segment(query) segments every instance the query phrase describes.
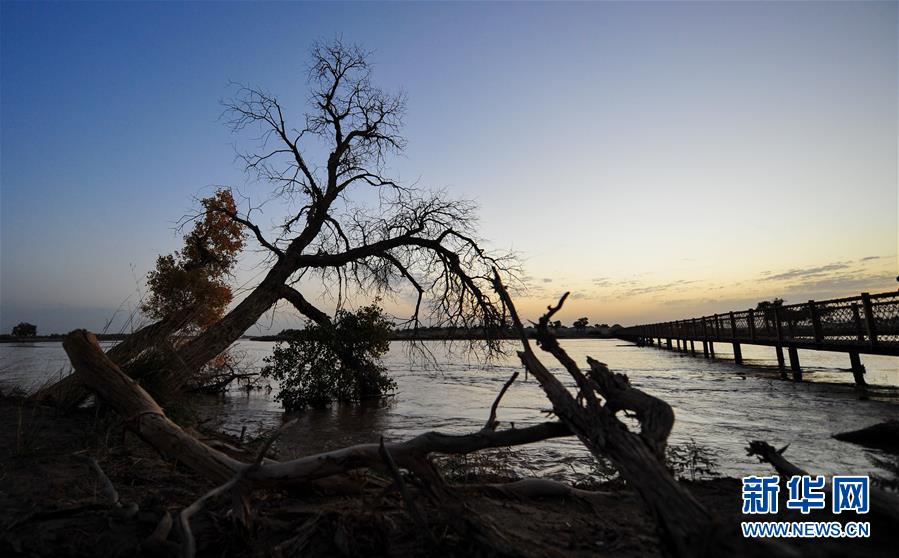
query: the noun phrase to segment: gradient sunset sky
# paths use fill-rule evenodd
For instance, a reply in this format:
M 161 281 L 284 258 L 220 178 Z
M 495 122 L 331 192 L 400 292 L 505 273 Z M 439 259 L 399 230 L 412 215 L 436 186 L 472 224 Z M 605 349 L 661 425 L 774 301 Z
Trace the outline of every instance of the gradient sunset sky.
M 268 191 L 242 172 L 234 150 L 252 147 L 252 134 L 233 135 L 218 117 L 231 80 L 265 87 L 299 118 L 306 102 L 305 70 L 310 43 L 339 36 L 375 51 L 375 81 L 386 89 L 407 91 L 406 153 L 390 163 L 397 177 L 479 202 L 482 234 L 497 249 L 513 249 L 521 254 L 531 294 L 519 301 L 520 311 L 532 318 L 565 289 L 574 293 L 561 319 L 629 324 L 746 308 L 776 296 L 791 302 L 897 289 L 897 2 L 723 3 L 287 3 L 2 3 L 0 28 L 0 331 L 25 319 L 45 333 L 83 327 L 98 330 L 118 309 L 135 307 L 143 278 L 158 254 L 176 250 L 182 241 L 173 224 L 216 184 L 233 185 L 252 197 Z M 261 329 L 296 325 L 300 320 L 286 311 L 266 319 Z M 237 283 L 251 285 L 258 274 L 252 253 L 242 265 Z M 304 292 L 314 299 L 319 287 L 309 284 Z M 389 306 L 402 315 L 405 300 Z

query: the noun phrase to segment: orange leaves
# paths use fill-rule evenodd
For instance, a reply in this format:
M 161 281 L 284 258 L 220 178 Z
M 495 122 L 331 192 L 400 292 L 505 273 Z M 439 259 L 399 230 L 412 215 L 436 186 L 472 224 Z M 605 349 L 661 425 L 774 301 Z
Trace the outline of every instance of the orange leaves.
M 154 319 L 162 319 L 178 311 L 188 310 L 193 314 L 189 328 L 203 330 L 222 317 L 225 309 L 232 299 L 232 291 L 226 280 L 244 243 L 244 228 L 230 217 L 236 214 L 236 205 L 230 190 L 222 188 L 201 201 L 204 212 L 193 228 L 184 238 L 185 245 L 182 250 L 158 258 L 155 269 L 148 273 L 147 281 L 149 296 L 142 306 L 142 310 Z

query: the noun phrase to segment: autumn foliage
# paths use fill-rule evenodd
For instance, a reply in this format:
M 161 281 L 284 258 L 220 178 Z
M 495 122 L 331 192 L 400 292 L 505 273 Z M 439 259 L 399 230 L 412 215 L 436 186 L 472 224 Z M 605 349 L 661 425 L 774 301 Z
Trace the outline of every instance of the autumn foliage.
M 232 299 L 232 290 L 226 281 L 244 244 L 244 234 L 242 226 L 230 217 L 236 214 L 236 207 L 231 191 L 227 189 L 219 189 L 211 196 L 200 200 L 204 211 L 196 221 L 193 228 L 184 238 L 184 247 L 180 251 L 158 257 L 155 269 L 149 272 L 147 277 L 148 297 L 140 308 L 150 317 L 157 320 L 166 318 L 179 311 L 188 311 L 191 317 L 187 328 L 191 330 L 203 330 L 221 318 Z

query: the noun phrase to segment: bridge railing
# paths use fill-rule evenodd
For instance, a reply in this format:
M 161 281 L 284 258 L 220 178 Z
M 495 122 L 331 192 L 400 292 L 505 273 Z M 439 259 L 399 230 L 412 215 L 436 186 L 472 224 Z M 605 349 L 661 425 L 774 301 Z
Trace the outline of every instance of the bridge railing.
M 634 326 L 619 330 L 619 335 L 635 337 L 719 341 L 806 346 L 845 346 L 899 349 L 899 292 L 893 291 L 877 294 L 863 293 L 859 296 L 778 306 L 772 305 L 746 310 L 679 320 Z

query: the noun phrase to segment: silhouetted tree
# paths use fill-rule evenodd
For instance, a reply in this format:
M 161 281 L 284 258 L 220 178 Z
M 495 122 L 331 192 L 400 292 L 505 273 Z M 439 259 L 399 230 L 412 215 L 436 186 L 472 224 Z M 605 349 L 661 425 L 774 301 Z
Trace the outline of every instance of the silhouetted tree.
M 409 323 L 417 327 L 424 312 L 431 323 L 442 326 L 496 328 L 503 320 L 503 310 L 490 286 L 494 266 L 509 278 L 514 268 L 510 259 L 487 253 L 477 241 L 473 203 L 399 184 L 384 173 L 387 157 L 402 150 L 406 142 L 400 133 L 406 102 L 405 95 L 388 93 L 373 85 L 368 51 L 338 41 L 314 45 L 309 76 L 309 110 L 301 121 L 292 123 L 278 98 L 263 89 L 239 86 L 235 97 L 225 103 L 230 126 L 237 132 L 251 127 L 260 139 L 259 150 L 241 155 L 247 170 L 273 186 L 273 194 L 288 212 L 275 239 L 269 241 L 249 215 L 222 210 L 229 218 L 248 228 L 270 256 L 265 277 L 237 306 L 181 349 L 179 356 L 192 369 L 200 366 L 228 347 L 278 301 L 284 299 L 316 324 L 329 324 L 330 318 L 294 287 L 299 278 L 317 275 L 341 307 L 348 294 L 390 294 L 407 285 L 416 292 L 416 304 Z M 351 200 L 355 193 L 371 200 L 372 190 L 378 206 L 368 209 Z M 324 151 L 329 154 L 321 165 L 311 161 L 315 154 Z
M 581 330 L 586 329 L 589 323 L 589 319 L 587 317 L 583 317 L 578 319 L 573 323 L 573 327 L 576 329 Z
M 37 335 L 37 329 L 36 325 L 30 323 L 22 322 L 12 328 L 12 335 L 18 337 L 32 337 Z
M 300 279 L 317 278 L 342 309 L 348 296 L 361 297 L 394 296 L 410 290 L 415 293 L 414 311 L 404 325 L 417 329 L 422 320 L 444 328 L 482 328 L 488 335 L 501 329 L 506 311 L 491 285 L 495 268 L 506 282 L 517 286 L 518 267 L 511 255 L 490 253 L 482 247 L 477 235 L 474 203 L 402 184 L 385 174 L 388 157 L 402 150 L 406 142 L 400 133 L 406 104 L 403 93 L 388 93 L 372 84 L 369 52 L 340 41 L 313 45 L 308 79 L 309 91 L 299 94 L 309 103 L 304 118 L 292 119 L 278 98 L 262 88 L 238 86 L 234 97 L 224 103 L 227 122 L 235 132 L 250 129 L 259 142 L 257 150 L 241 154 L 245 170 L 272 187 L 269 203 L 280 202 L 280 212 L 286 215 L 273 234 L 264 232 L 254 214 L 261 208 L 241 209 L 224 204 L 204 206 L 246 229 L 268 256 L 262 266 L 263 276 L 242 301 L 166 357 L 166 363 L 156 366 L 170 390 L 187 381 L 207 363 L 220 355 L 266 312 L 283 299 L 314 323 L 324 327 L 333 323 L 329 315 L 309 301 L 298 288 Z M 149 339 L 161 328 L 154 324 L 143 329 Z M 60 391 L 67 379 L 43 391 L 54 394 Z M 487 341 L 490 347 L 497 345 L 499 335 Z M 376 200 L 370 208 L 363 201 Z M 324 152 L 324 160 L 314 159 Z

